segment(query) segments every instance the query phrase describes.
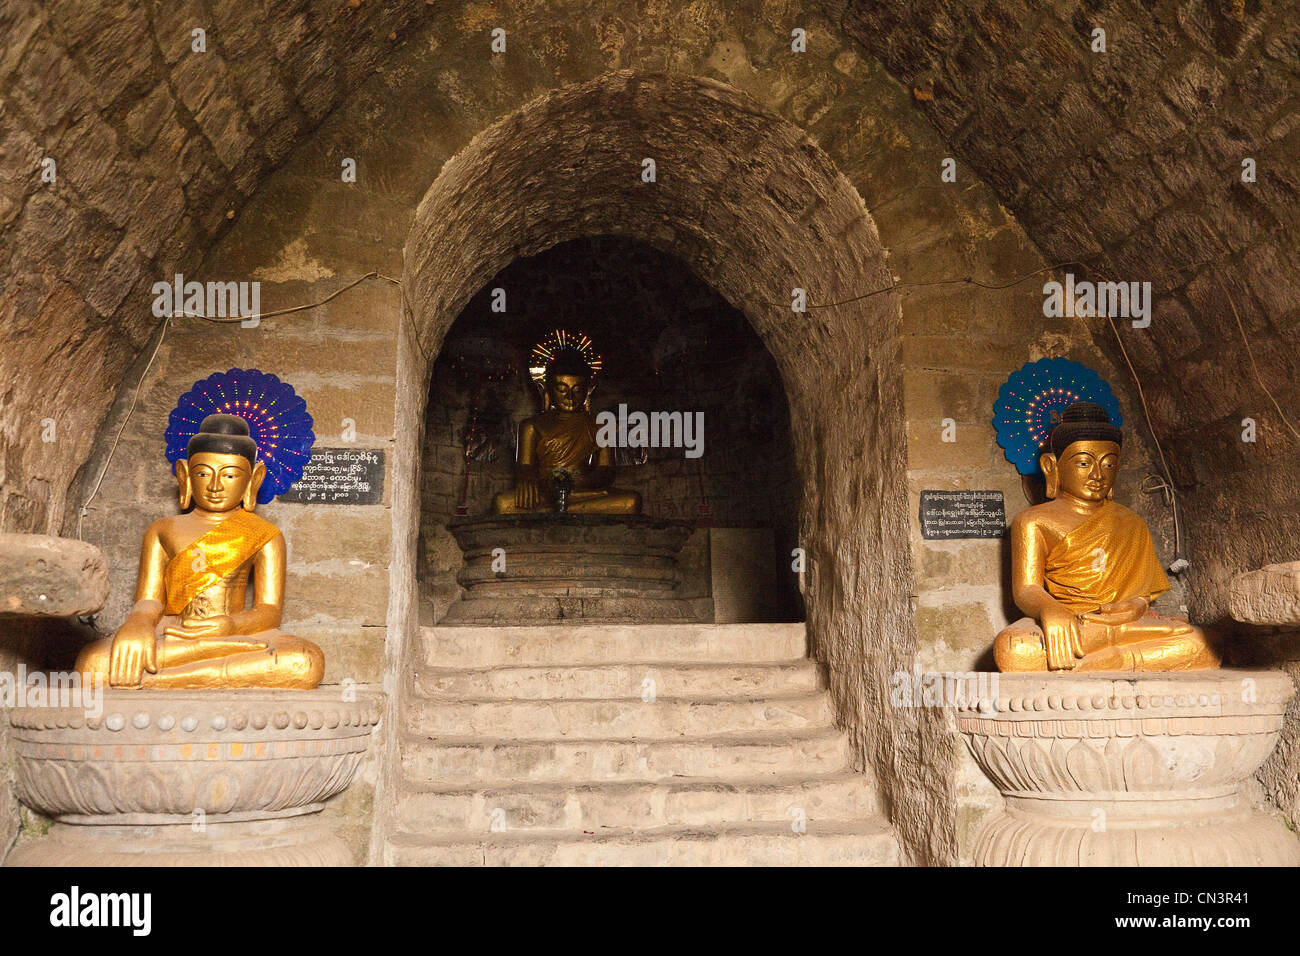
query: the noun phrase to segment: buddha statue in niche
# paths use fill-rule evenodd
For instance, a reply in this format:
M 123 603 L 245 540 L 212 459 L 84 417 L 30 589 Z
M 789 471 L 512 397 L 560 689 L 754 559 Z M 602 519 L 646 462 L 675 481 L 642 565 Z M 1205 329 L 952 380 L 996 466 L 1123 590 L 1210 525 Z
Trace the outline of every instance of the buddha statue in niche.
M 324 655 L 314 643 L 280 632 L 286 565 L 286 543 L 278 528 L 253 513 L 266 465 L 257 460 L 257 447 L 242 417 L 210 414 L 187 444 L 186 455 L 176 466 L 180 508 L 190 512 L 161 518 L 148 526 L 142 547 L 135 604 L 128 618 L 112 637 L 91 643 L 82 649 L 75 668 L 87 678 L 100 674 L 114 688 L 315 688 L 323 677 Z M 250 575 L 253 593 L 252 607 L 246 607 Z
M 559 348 L 547 364 L 544 376 L 544 411 L 519 424 L 514 489 L 494 496 L 493 514 L 547 513 L 558 510 L 557 479 L 563 479 L 567 492 L 566 510 L 570 513 L 620 515 L 640 514 L 642 505 L 640 493 L 612 487 L 615 471 L 615 448 L 598 446 L 596 418 L 589 407 L 593 371 L 578 348 Z
M 1067 408 L 1049 438 L 1050 449 L 1040 456 L 1050 501 L 1021 511 L 1011 525 L 1013 598 L 1026 616 L 1002 631 L 995 640 L 995 660 L 1000 671 L 1169 671 L 1219 667 L 1220 661 L 1201 630 L 1186 621 L 1159 616 L 1148 609 L 1153 598 L 1170 589 L 1145 522 L 1131 510 L 1113 501 L 1114 484 L 1120 466 L 1122 435 L 1099 404 L 1077 400 Z

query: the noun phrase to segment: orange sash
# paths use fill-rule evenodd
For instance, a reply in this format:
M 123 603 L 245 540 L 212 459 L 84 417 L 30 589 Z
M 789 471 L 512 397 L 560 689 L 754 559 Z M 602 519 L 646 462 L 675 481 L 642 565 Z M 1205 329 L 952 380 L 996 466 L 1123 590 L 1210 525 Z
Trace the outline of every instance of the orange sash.
M 253 514 L 240 508 L 204 534 L 191 545 L 178 553 L 168 562 L 164 577 L 166 599 L 164 614 L 180 614 L 195 597 L 236 571 L 279 532 L 276 526 Z
M 1150 533 L 1144 521 L 1134 511 L 1108 500 L 1090 517 L 1064 537 L 1047 555 L 1045 565 L 1046 590 L 1074 613 L 1092 612 L 1106 604 L 1141 596 L 1149 599 L 1168 590 L 1170 586 L 1156 555 Z

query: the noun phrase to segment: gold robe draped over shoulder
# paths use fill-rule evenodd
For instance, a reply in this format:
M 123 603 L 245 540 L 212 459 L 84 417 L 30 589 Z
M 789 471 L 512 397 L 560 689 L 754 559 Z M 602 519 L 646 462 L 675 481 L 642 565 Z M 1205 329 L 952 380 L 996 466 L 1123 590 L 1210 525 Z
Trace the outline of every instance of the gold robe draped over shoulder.
M 572 420 L 559 423 L 551 423 L 544 433 L 538 434 L 536 448 L 537 465 L 544 470 L 561 468 L 575 472 L 585 467 L 590 456 L 597 450 L 596 431 L 593 419 L 589 416 L 574 416 Z M 546 474 L 542 474 L 544 480 L 550 477 Z
M 1047 555 L 1045 565 L 1045 589 L 1057 600 L 1075 613 L 1093 612 L 1105 604 L 1141 596 L 1150 599 L 1169 590 L 1170 585 L 1156 556 L 1149 530 L 1141 518 L 1125 506 L 1107 500 L 1095 513 L 1065 536 Z
M 279 533 L 277 527 L 252 513 L 239 508 L 188 547 L 178 552 L 168 563 L 164 576 L 166 599 L 163 613 L 177 616 L 202 592 L 218 584 L 238 569 Z

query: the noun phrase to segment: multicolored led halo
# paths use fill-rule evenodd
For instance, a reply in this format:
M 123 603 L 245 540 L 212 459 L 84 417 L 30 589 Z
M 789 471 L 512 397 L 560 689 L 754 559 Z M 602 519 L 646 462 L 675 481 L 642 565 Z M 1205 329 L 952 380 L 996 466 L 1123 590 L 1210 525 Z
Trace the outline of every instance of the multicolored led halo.
M 1027 363 L 1009 377 L 999 390 L 993 419 L 998 441 L 1008 461 L 1015 465 L 1020 475 L 1040 475 L 1039 457 L 1045 449 L 1051 430 L 1059 421 L 1061 413 L 1073 402 L 1083 400 L 1094 402 L 1105 409 L 1112 424 L 1121 428 L 1123 420 L 1118 400 L 1112 393 L 1108 384 L 1091 368 L 1065 358 L 1053 358 Z
M 547 365 L 560 349 L 575 349 L 579 351 L 592 370 L 591 380 L 594 383 L 603 365 L 602 357 L 597 353 L 589 336 L 562 329 L 552 331 L 531 349 L 528 368 L 531 379 L 539 389 L 544 388 L 544 378 Z
M 165 437 L 167 444 L 166 455 L 175 472 L 176 461 L 185 458 L 188 441 L 198 430 L 203 419 L 212 414 L 232 414 L 248 422 L 251 436 L 257 445 L 259 461 L 265 462 L 267 473 L 258 493 L 258 502 L 265 505 L 301 478 L 315 440 L 312 417 L 307 413 L 306 403 L 289 384 L 256 369 L 231 369 L 195 383 L 191 390 L 183 395 L 170 415 Z

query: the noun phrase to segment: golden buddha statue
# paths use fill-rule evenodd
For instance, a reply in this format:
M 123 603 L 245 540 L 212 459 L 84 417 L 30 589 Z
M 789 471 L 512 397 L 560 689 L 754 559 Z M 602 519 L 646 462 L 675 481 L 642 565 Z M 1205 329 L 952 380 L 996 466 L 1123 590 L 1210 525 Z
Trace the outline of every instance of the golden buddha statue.
M 580 351 L 571 347 L 558 349 L 547 365 L 544 378 L 544 411 L 521 422 L 518 433 L 515 489 L 494 496 L 493 514 L 545 513 L 557 510 L 556 479 L 562 479 L 567 487 L 567 512 L 589 514 L 640 514 L 641 505 L 640 493 L 610 487 L 615 473 L 615 448 L 598 446 L 596 417 L 589 410 L 592 370 Z
M 314 643 L 280 632 L 286 564 L 286 544 L 277 527 L 252 513 L 267 466 L 257 460 L 257 447 L 242 417 L 210 414 L 187 444 L 186 457 L 176 464 L 181 509 L 191 512 L 158 519 L 147 528 L 142 548 L 134 609 L 113 637 L 91 643 L 82 649 L 75 668 L 87 678 L 99 674 L 116 688 L 315 688 L 323 677 L 324 655 Z M 253 580 L 253 606 L 246 607 L 250 573 Z
M 1028 615 L 999 633 L 995 643 L 995 660 L 1000 671 L 1168 671 L 1218 667 L 1220 661 L 1201 630 L 1188 622 L 1150 613 L 1151 599 L 1170 589 L 1145 522 L 1135 512 L 1111 500 L 1120 463 L 1122 434 L 1099 405 L 1079 400 L 1068 407 L 1050 435 L 1050 450 L 1039 457 L 1050 501 L 1021 511 L 1011 525 L 1013 596 L 1018 607 Z

